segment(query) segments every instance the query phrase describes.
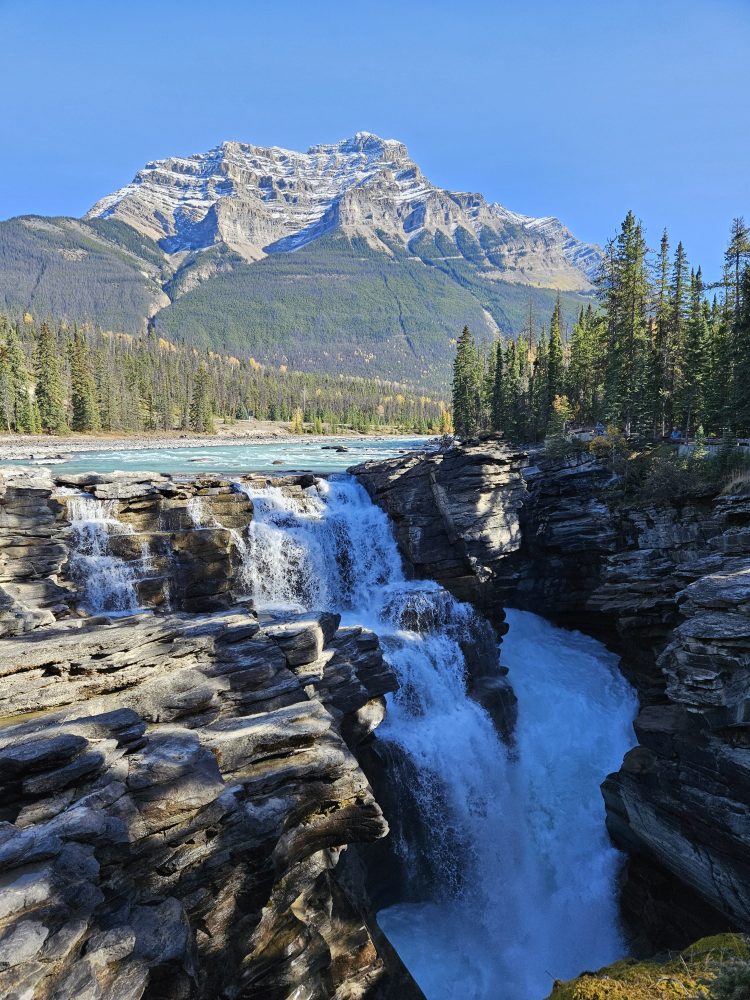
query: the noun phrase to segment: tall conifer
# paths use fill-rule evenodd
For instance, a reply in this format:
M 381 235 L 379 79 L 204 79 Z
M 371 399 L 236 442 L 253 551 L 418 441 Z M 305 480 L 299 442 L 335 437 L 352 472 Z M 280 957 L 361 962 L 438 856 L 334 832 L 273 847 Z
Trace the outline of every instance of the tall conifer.
M 69 430 L 66 414 L 65 393 L 59 347 L 56 335 L 47 324 L 43 322 L 39 332 L 35 355 L 36 397 L 42 429 L 51 434 L 64 434 Z

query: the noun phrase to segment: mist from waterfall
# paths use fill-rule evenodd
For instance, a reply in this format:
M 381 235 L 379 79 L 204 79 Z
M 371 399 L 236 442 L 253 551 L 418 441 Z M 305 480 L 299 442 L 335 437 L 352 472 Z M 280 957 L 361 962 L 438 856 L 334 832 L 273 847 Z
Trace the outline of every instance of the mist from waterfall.
M 617 670 L 616 659 L 592 639 L 558 629 L 533 614 L 509 612 L 511 628 L 502 652 L 520 703 L 515 746 L 509 748 L 500 741 L 487 713 L 466 694 L 466 666 L 459 642 L 476 627 L 476 615 L 434 583 L 406 580 L 388 519 L 353 479 L 341 478 L 310 488 L 300 500 L 277 488 L 245 489 L 256 507 L 248 538 L 251 589 L 259 608 L 338 609 L 347 623 L 364 625 L 376 631 L 400 684 L 376 737 L 400 748 L 412 763 L 413 780 L 398 793 L 415 800 L 426 830 L 433 882 L 421 886 L 420 902 L 401 903 L 380 912 L 377 918 L 429 1000 L 543 1000 L 556 978 L 567 978 L 621 956 L 626 951 L 618 925 L 615 882 L 621 859 L 607 841 L 599 783 L 632 743 L 633 693 Z M 415 846 L 401 839 L 395 846 L 409 866 Z

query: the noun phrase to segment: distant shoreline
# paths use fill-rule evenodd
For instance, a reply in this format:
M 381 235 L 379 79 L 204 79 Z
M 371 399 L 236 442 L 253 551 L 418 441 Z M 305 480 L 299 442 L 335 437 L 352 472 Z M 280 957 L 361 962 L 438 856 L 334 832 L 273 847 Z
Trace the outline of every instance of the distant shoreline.
M 95 451 L 110 451 L 164 450 L 190 448 L 216 448 L 229 446 L 265 444 L 271 443 L 297 445 L 302 443 L 341 444 L 367 440 L 387 440 L 423 436 L 416 434 L 391 435 L 380 433 L 363 434 L 354 432 L 334 435 L 292 434 L 280 426 L 265 422 L 260 426 L 239 426 L 240 421 L 237 428 L 210 435 L 199 435 L 187 432 L 171 432 L 136 433 L 126 436 L 114 434 L 74 434 L 63 436 L 54 436 L 0 434 L 0 462 L 20 462 L 61 461 L 71 454 Z

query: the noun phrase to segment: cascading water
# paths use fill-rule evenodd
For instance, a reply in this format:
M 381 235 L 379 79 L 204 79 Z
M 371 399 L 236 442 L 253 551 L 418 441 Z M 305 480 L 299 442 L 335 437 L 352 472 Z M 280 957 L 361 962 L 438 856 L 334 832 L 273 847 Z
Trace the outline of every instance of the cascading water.
M 635 701 L 612 656 L 593 640 L 555 628 L 532 614 L 510 612 L 511 630 L 502 647 L 520 703 L 517 739 L 512 752 L 500 742 L 488 714 L 467 695 L 465 662 L 459 642 L 471 632 L 475 613 L 434 584 L 406 580 L 388 520 L 352 478 L 321 482 L 301 499 L 276 488 L 246 489 L 256 508 L 248 539 L 252 592 L 259 607 L 331 608 L 343 613 L 344 621 L 374 628 L 401 683 L 377 736 L 398 746 L 410 759 L 415 780 L 402 793 L 413 797 L 429 832 L 430 867 L 436 884 L 422 885 L 419 903 L 398 904 L 380 912 L 379 921 L 429 1000 L 540 1000 L 549 993 L 553 978 L 566 978 L 620 956 L 625 950 L 618 928 L 615 881 L 620 858 L 608 843 L 598 782 L 619 763 L 630 743 Z M 410 844 L 399 844 L 408 864 Z
M 133 528 L 117 520 L 117 500 L 98 500 L 88 496 L 69 496 L 67 503 L 72 531 L 72 540 L 70 561 L 71 575 L 83 589 L 85 606 L 93 613 L 111 613 L 128 614 L 140 610 L 137 591 L 137 580 L 148 571 L 150 555 L 146 546 L 142 547 L 140 560 L 128 562 L 110 552 L 110 535 L 133 534 Z
M 237 578 L 238 589 L 243 594 L 250 594 L 252 590 L 253 576 L 250 548 L 246 539 L 241 532 L 234 528 L 227 528 L 223 525 L 207 510 L 205 502 L 199 494 L 189 499 L 186 506 L 186 514 L 192 526 L 198 530 L 208 527 L 219 527 L 229 531 L 238 553 L 240 562 Z

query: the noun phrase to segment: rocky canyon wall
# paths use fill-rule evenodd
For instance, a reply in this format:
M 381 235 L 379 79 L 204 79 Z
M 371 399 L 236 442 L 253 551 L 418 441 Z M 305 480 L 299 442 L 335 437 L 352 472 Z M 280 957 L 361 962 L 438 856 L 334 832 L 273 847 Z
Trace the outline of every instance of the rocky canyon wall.
M 630 855 L 622 886 L 623 908 L 641 950 L 684 945 L 702 934 L 729 929 L 750 930 L 750 498 L 741 496 L 696 496 L 679 504 L 669 500 L 628 500 L 611 488 L 612 475 L 589 456 L 553 461 L 540 453 L 526 457 L 496 441 L 486 440 L 423 458 L 411 457 L 360 466 L 353 470 L 375 501 L 393 516 L 401 549 L 417 575 L 432 575 L 459 596 L 476 599 L 501 624 L 503 607 L 515 605 L 600 637 L 622 655 L 622 669 L 637 689 L 643 706 L 634 728 L 638 744 L 603 785 L 609 829 L 615 843 Z

